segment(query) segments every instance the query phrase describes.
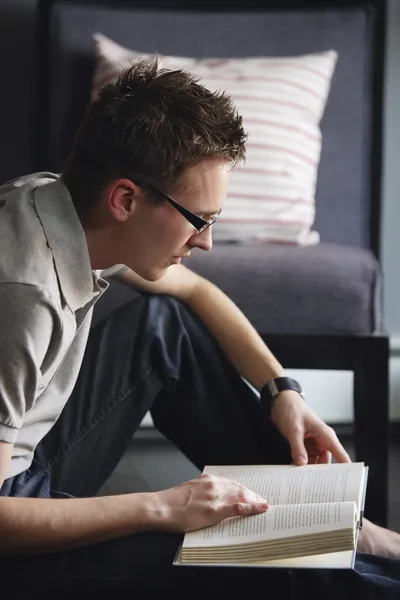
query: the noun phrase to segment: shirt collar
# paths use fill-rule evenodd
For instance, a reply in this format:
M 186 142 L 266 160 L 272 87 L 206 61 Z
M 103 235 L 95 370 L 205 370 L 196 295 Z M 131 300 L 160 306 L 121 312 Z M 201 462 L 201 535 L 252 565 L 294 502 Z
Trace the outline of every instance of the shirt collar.
M 68 190 L 61 178 L 48 180 L 34 189 L 34 203 L 52 253 L 62 293 L 67 303 L 74 312 L 92 301 L 95 295 L 101 295 L 109 285 L 106 281 L 94 275 L 91 267 L 88 249 L 84 231 Z

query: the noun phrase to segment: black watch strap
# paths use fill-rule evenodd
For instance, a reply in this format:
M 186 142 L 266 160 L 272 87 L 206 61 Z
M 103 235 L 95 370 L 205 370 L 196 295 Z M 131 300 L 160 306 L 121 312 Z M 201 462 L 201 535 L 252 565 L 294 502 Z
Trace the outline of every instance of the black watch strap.
M 302 388 L 299 382 L 293 378 L 287 377 L 279 377 L 269 381 L 261 390 L 260 395 L 261 402 L 263 406 L 269 413 L 271 409 L 273 402 L 275 398 L 280 392 L 288 390 L 292 390 L 298 392 L 304 399 L 304 393 Z

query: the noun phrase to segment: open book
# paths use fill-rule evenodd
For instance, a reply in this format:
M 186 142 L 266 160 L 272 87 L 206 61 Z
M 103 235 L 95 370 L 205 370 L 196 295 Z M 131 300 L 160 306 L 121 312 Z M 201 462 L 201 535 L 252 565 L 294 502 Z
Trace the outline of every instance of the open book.
M 206 466 L 203 472 L 234 479 L 259 494 L 269 502 L 268 512 L 256 515 L 229 518 L 213 526 L 185 534 L 182 544 L 174 561 L 175 565 L 265 566 L 295 568 L 354 568 L 354 564 L 359 530 L 362 524 L 368 469 L 363 462 L 353 463 L 297 466 L 287 465 L 221 466 Z

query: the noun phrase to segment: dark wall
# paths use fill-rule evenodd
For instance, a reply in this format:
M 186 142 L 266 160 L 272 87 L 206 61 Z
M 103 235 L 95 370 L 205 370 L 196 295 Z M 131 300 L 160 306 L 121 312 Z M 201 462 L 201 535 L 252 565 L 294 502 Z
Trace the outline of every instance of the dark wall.
M 35 57 L 35 22 L 36 0 L 0 0 L 0 79 L 1 83 L 0 92 L 0 183 L 5 180 L 33 171 L 35 97 L 34 86 L 36 62 Z

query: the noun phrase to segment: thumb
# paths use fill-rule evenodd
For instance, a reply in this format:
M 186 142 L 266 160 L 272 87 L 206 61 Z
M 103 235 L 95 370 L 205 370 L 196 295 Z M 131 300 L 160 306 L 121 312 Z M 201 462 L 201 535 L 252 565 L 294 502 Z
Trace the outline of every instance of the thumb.
M 304 443 L 304 433 L 301 427 L 296 432 L 289 441 L 290 442 L 292 459 L 294 463 L 299 466 L 304 465 L 308 463 L 308 455 Z

